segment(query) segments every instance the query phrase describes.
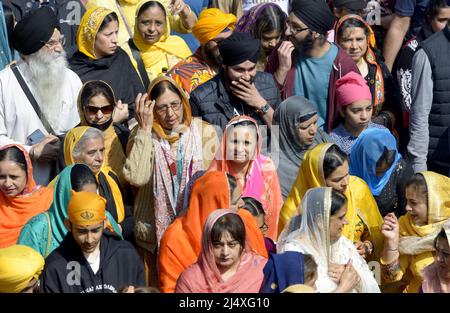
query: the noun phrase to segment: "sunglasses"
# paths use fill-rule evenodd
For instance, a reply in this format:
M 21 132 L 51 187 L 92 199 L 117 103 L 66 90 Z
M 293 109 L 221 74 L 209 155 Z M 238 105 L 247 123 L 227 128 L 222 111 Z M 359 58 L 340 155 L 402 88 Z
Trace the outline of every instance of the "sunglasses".
M 100 111 L 105 115 L 110 114 L 112 113 L 114 109 L 113 105 L 108 105 L 106 106 L 101 107 L 91 106 L 86 106 L 85 109 L 90 115 L 95 115 Z

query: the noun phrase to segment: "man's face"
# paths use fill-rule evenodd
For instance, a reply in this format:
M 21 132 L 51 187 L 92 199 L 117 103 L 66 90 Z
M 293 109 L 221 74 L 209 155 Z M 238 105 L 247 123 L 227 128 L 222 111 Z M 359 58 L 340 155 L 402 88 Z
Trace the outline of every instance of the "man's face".
M 288 17 L 287 22 L 285 34 L 288 39 L 292 42 L 297 50 L 304 54 L 311 50 L 313 43 L 313 39 L 312 32 L 294 13 L 290 13 Z
M 252 62 L 248 60 L 244 62 L 236 65 L 230 66 L 224 66 L 226 75 L 229 82 L 236 81 L 240 81 L 238 80 L 242 79 L 248 82 L 253 83 L 254 79 L 256 75 L 256 63 Z
M 207 42 L 203 48 L 203 51 L 208 62 L 216 66 L 220 66 L 223 62 L 218 46 L 219 43 L 230 36 L 231 36 L 232 32 L 233 31 L 226 31 L 228 32 L 223 32 L 218 35 L 213 39 Z
M 95 225 L 89 226 L 83 226 L 71 224 L 71 230 L 73 237 L 83 253 L 89 254 L 95 251 L 99 244 L 103 233 L 104 227 L 105 227 L 104 222 Z
M 44 51 L 51 53 L 53 52 L 60 53 L 64 51 L 63 44 L 63 37 L 60 32 L 59 30 L 55 29 L 51 38 L 47 41 L 43 47 Z

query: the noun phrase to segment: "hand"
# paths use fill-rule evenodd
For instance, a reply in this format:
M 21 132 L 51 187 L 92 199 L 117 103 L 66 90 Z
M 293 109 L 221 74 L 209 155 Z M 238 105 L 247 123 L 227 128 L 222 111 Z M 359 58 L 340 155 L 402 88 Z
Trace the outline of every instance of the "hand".
M 135 118 L 138 123 L 139 127 L 147 132 L 151 132 L 153 124 L 153 112 L 155 104 L 155 100 L 149 100 L 146 93 L 143 94 L 139 93 L 136 98 L 135 103 Z
M 292 65 L 292 53 L 295 49 L 295 48 L 294 44 L 290 41 L 283 41 L 277 50 L 279 62 L 279 68 L 284 71 L 289 71 Z
M 399 236 L 399 226 L 397 218 L 394 213 L 388 213 L 384 218 L 384 222 L 381 228 L 381 232 L 387 241 L 385 243 L 389 245 L 390 248 L 398 248 Z
M 58 155 L 59 149 L 59 138 L 53 135 L 47 135 L 42 141 L 32 146 L 30 150 L 30 155 L 34 160 L 47 161 L 51 161 L 56 159 Z
M 352 261 L 351 258 L 347 264 L 346 264 L 339 283 L 338 287 L 335 291 L 335 292 L 342 293 L 346 293 L 350 292 L 354 289 L 356 288 L 360 281 L 360 278 L 358 274 L 352 265 Z
M 328 275 L 331 279 L 333 281 L 337 284 L 339 284 L 339 282 L 344 271 L 345 267 L 346 266 L 342 264 L 338 264 L 330 263 L 328 269 Z
M 129 116 L 128 105 L 127 103 L 123 104 L 121 100 L 119 100 L 116 105 L 115 109 L 114 109 L 112 118 L 114 123 L 121 123 L 127 120 Z
M 256 109 L 261 109 L 267 102 L 260 94 L 253 83 L 251 83 L 240 77 L 238 81 L 232 81 L 230 88 L 233 94 L 247 104 L 252 107 Z
M 172 0 L 171 5 L 169 5 L 169 8 L 172 15 L 177 15 L 179 14 L 186 9 L 187 9 L 187 6 L 183 0 Z

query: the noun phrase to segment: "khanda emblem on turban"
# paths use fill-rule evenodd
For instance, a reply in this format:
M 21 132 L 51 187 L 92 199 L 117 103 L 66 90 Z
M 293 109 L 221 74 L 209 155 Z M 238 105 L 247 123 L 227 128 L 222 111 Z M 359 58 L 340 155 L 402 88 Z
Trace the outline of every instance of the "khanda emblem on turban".
M 94 214 L 90 212 L 86 211 L 80 214 L 80 215 L 83 219 L 87 220 L 91 220 L 94 216 Z

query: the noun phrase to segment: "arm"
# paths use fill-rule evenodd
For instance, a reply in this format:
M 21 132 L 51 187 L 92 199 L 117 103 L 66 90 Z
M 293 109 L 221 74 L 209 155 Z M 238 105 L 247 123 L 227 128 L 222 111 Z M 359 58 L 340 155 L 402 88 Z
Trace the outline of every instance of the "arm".
M 386 64 L 390 71 L 392 71 L 392 68 L 398 53 L 402 45 L 405 36 L 409 28 L 411 20 L 411 16 L 403 16 L 396 14 L 391 23 L 390 22 L 390 27 L 386 35 L 384 42 L 383 52 Z
M 197 21 L 197 16 L 187 4 L 182 0 L 172 0 L 170 10 L 171 14 L 169 18 L 171 25 L 176 32 L 187 34 L 185 33 L 189 33 Z
M 433 98 L 432 92 L 433 88 L 432 72 L 429 60 L 425 52 L 422 49 L 417 51 L 413 59 L 412 76 L 412 101 L 411 106 L 409 131 L 410 135 L 410 140 L 407 147 L 408 152 L 411 157 L 413 168 L 415 172 L 423 171 L 427 170 L 427 160 L 429 141 L 429 134 L 428 119 L 432 104 Z

